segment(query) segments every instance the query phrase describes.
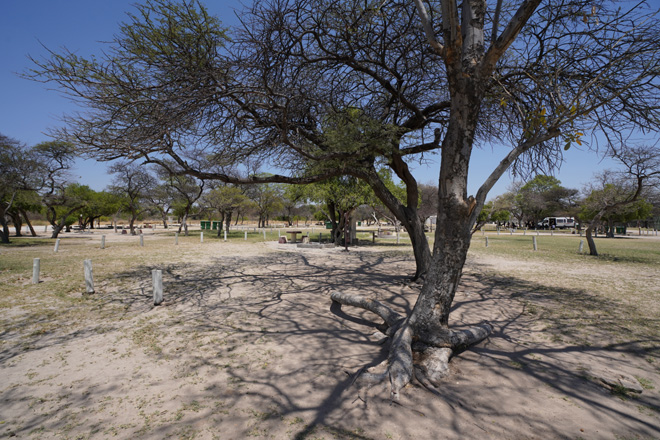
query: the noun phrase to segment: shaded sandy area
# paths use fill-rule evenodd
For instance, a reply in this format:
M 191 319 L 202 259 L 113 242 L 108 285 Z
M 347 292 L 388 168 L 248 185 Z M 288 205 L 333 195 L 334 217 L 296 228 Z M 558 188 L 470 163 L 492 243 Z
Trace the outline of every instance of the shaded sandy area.
M 534 295 L 535 285 L 511 285 L 515 280 L 494 274 L 498 261 L 471 257 L 452 313 L 455 326 L 469 326 L 487 319 L 497 329 L 491 338 L 451 360 L 452 375 L 445 381 L 439 398 L 414 383 L 406 389 L 399 404 L 392 404 L 383 388 L 361 389 L 353 384 L 352 372 L 384 360 L 387 351 L 374 335 L 375 316 L 355 309 L 333 307 L 328 294 L 335 289 L 376 297 L 404 313 L 412 307 L 417 292 L 404 282 L 415 267 L 410 253 L 377 248 L 316 250 L 301 250 L 272 243 L 237 244 L 214 242 L 164 267 L 165 305 L 153 307 L 150 300 L 150 267 L 137 259 L 130 268 L 99 283 L 91 312 L 81 317 L 55 311 L 48 318 L 58 325 L 44 334 L 3 330 L 0 358 L 0 436 L 21 438 L 286 439 L 393 439 L 660 438 L 660 403 L 658 367 L 632 344 L 611 345 L 612 341 L 573 345 L 570 337 L 562 339 L 550 334 L 529 305 L 547 300 Z M 648 388 L 637 398 L 618 397 L 592 377 L 593 370 L 605 368 L 648 379 Z M 25 318 L 20 311 L 14 311 L 16 322 Z

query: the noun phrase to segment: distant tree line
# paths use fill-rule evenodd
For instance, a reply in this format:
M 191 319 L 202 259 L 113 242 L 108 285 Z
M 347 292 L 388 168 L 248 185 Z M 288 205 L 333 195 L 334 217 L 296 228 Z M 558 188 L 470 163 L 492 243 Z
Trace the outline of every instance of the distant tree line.
M 62 231 L 70 231 L 74 225 L 81 229 L 93 229 L 100 224 L 101 219 L 117 228 L 120 221 L 127 221 L 131 233 L 136 234 L 138 221 L 157 218 L 164 228 L 169 228 L 168 218 L 175 218 L 179 232 L 188 233 L 188 222 L 190 218 L 219 220 L 218 237 L 226 229 L 248 219 L 256 220 L 260 227 L 266 227 L 274 221 L 284 222 L 288 227 L 301 222 L 324 222 L 329 224 L 335 242 L 342 244 L 345 230 L 355 230 L 355 223 L 359 221 L 366 224 L 387 222 L 398 228 L 400 223 L 366 183 L 349 176 L 335 177 L 326 181 L 305 185 L 266 183 L 255 185 L 224 183 L 171 172 L 160 166 L 149 166 L 123 161 L 117 162 L 108 167 L 113 181 L 105 190 L 97 191 L 74 180 L 71 173 L 76 155 L 76 147 L 68 142 L 52 141 L 29 147 L 14 139 L 0 134 L 2 177 L 2 189 L 0 195 L 0 213 L 2 224 L 2 242 L 9 242 L 11 225 L 15 235 L 21 237 L 24 226 L 28 226 L 32 237 L 37 235 L 30 218 L 41 217 L 51 225 L 53 239 Z M 420 184 L 420 221 L 425 222 L 438 209 L 433 199 L 438 187 Z M 394 183 L 391 175 L 384 171 L 382 179 L 394 194 L 404 200 L 405 190 L 403 185 Z

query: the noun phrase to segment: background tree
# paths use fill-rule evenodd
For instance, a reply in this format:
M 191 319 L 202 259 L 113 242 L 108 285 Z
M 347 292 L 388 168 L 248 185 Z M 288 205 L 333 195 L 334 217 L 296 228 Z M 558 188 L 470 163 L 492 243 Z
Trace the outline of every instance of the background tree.
M 285 185 L 282 190 L 282 211 L 283 217 L 289 226 L 293 226 L 293 222 L 301 211 L 301 207 L 306 200 L 306 196 L 304 188 L 298 185 Z
M 640 210 L 646 214 L 652 208 L 641 201 L 648 188 L 653 188 L 660 184 L 660 149 L 656 146 L 631 146 L 611 150 L 611 156 L 623 165 L 623 169 L 619 171 L 605 171 L 595 178 L 595 183 L 591 185 L 587 191 L 588 195 L 582 204 L 581 217 L 588 221 L 586 236 L 590 251 L 590 255 L 598 256 L 597 248 L 592 234 L 603 219 L 619 215 L 635 217 L 641 215 Z
M 346 0 L 256 2 L 226 51 L 224 29 L 197 4 L 176 5 L 165 0 L 146 4 L 132 22 L 123 26 L 111 52 L 89 61 L 66 52 L 39 63 L 38 79 L 55 81 L 95 111 L 70 119 L 65 135 L 88 147 L 91 153 L 102 160 L 123 155 L 156 163 L 172 159 L 191 175 L 228 182 L 308 183 L 346 174 L 364 180 L 410 233 L 415 255 L 426 275 L 414 309 L 403 319 L 387 319 L 393 336 L 388 367 L 393 399 L 413 375 L 412 343 L 419 353 L 419 375 L 432 384 L 443 374 L 450 354 L 488 335 L 492 328 L 486 324 L 466 332 L 449 328 L 449 316 L 471 239 L 471 233 L 491 188 L 507 170 L 531 169 L 536 175 L 559 163 L 563 149 L 582 143 L 586 133 L 602 133 L 613 142 L 632 130 L 656 131 L 659 110 L 657 88 L 660 41 L 657 11 L 640 5 L 588 0 L 534 0 L 502 2 L 439 0 L 387 1 L 372 5 Z M 432 255 L 418 213 L 418 186 L 408 164 L 434 152 L 439 153 L 438 218 Z M 473 196 L 468 193 L 467 178 L 473 153 L 494 143 L 510 147 Z M 228 170 L 249 159 L 283 170 L 281 175 L 240 177 Z M 391 193 L 377 172 L 384 166 L 405 184 L 406 196 L 403 202 Z M 365 305 L 347 295 L 332 295 L 337 302 Z M 200 167 L 195 158 L 210 158 L 215 165 Z
M 219 238 L 221 236 L 224 224 L 228 231 L 231 224 L 233 213 L 242 206 L 246 208 L 251 203 L 240 187 L 220 184 L 211 189 L 203 198 L 204 205 L 216 212 L 220 214 L 220 220 L 217 232 Z
M 171 187 L 166 183 L 160 183 L 154 182 L 154 187 L 145 193 L 145 200 L 149 206 L 150 211 L 157 213 L 160 217 L 164 228 L 168 229 L 168 216 L 172 209 L 172 206 L 175 198 Z
M 86 205 L 82 209 L 82 219 L 84 227 L 88 226 L 93 229 L 95 221 L 99 220 L 103 217 L 107 217 L 111 216 L 118 211 L 120 202 L 116 195 L 108 191 L 95 191 L 91 190 L 89 199 Z
M 563 213 L 570 205 L 570 201 L 579 191 L 565 188 L 561 186 L 561 182 L 555 177 L 543 175 L 537 175 L 531 180 L 521 186 L 514 198 L 517 207 L 521 217 L 521 221 L 524 221 L 535 226 L 545 217 L 555 216 L 559 213 Z
M 113 183 L 111 187 L 111 191 L 124 200 L 126 210 L 129 214 L 129 225 L 131 234 L 136 235 L 135 222 L 143 212 L 148 208 L 144 202 L 146 192 L 154 186 L 155 178 L 150 174 L 146 168 L 130 162 L 118 162 L 109 167 L 110 174 L 114 174 Z
M 157 168 L 157 173 L 160 179 L 170 188 L 173 199 L 173 206 L 174 210 L 181 219 L 178 233 L 183 229 L 186 236 L 188 236 L 188 225 L 187 220 L 197 202 L 202 196 L 205 186 L 204 180 L 195 177 L 177 173 L 175 165 L 170 165 L 166 168 Z
M 369 186 L 355 178 L 349 177 L 336 177 L 323 182 L 307 185 L 305 189 L 309 199 L 324 207 L 322 209 L 326 220 L 330 222 L 332 226 L 331 231 L 334 243 L 339 246 L 345 244 L 347 240 L 343 233 L 350 228 L 351 215 L 359 206 L 370 203 L 374 195 Z
M 51 238 L 56 238 L 63 229 L 67 228 L 68 232 L 71 225 L 80 221 L 82 209 L 90 202 L 93 192 L 89 187 L 75 183 L 63 183 L 49 189 L 48 193 L 42 197 L 42 202 L 44 206 L 46 219 L 50 224 L 52 228 Z
M 33 190 L 19 190 L 16 194 L 11 208 L 7 210 L 7 212 L 15 228 L 16 236 L 22 236 L 21 230 L 23 222 L 26 223 L 33 237 L 37 236 L 29 217 L 29 213 L 32 212 L 36 213 L 41 211 L 42 207 L 41 200 L 37 192 Z
M 39 173 L 40 177 L 39 192 L 44 209 L 46 218 L 52 228 L 51 238 L 57 238 L 62 229 L 68 228 L 80 218 L 72 215 L 84 207 L 89 200 L 90 191 L 88 187 L 77 184 L 71 183 L 70 171 L 73 165 L 76 154 L 75 146 L 71 143 L 59 140 L 39 143 L 31 149 L 40 164 Z
M 420 184 L 419 186 L 420 202 L 418 210 L 418 214 L 423 224 L 427 221 L 427 219 L 437 213 L 437 206 L 438 200 L 437 196 L 438 190 L 437 186 L 426 184 Z
M 33 191 L 41 186 L 40 173 L 41 166 L 30 149 L 16 140 L 0 134 L 0 243 L 10 243 L 9 217 L 11 212 L 16 208 L 17 198 L 19 203 L 24 191 Z
M 263 228 L 267 227 L 270 217 L 281 210 L 283 206 L 282 188 L 276 185 L 265 183 L 264 184 L 252 185 L 245 188 L 245 194 L 252 202 L 252 208 L 258 217 L 258 227 Z

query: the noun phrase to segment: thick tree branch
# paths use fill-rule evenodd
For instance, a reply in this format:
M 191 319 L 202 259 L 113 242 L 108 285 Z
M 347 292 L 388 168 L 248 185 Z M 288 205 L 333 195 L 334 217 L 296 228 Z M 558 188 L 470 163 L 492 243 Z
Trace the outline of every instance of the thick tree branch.
M 422 0 L 414 0 L 415 5 L 419 16 L 427 39 L 429 43 L 437 55 L 444 56 L 444 47 L 437 40 L 435 36 L 435 32 L 433 28 L 433 24 L 426 8 Z

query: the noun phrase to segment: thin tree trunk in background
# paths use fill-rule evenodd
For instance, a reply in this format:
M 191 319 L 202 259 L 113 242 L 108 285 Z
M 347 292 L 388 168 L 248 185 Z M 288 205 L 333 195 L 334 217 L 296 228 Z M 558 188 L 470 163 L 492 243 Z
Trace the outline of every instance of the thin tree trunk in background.
M 32 237 L 36 237 L 37 236 L 36 232 L 33 227 L 33 226 L 30 221 L 26 211 L 24 210 L 20 210 L 21 213 L 24 219 L 30 230 Z

